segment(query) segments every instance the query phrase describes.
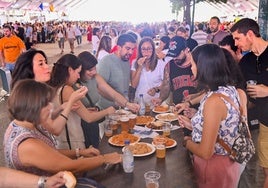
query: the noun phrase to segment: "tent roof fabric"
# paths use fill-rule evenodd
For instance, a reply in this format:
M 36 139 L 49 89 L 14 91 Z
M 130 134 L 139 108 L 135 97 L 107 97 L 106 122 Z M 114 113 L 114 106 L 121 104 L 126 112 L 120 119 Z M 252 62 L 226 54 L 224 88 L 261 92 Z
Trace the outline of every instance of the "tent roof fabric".
M 40 5 L 42 2 L 44 10 L 51 10 L 50 9 L 51 4 L 54 9 L 54 11 L 63 11 L 66 9 L 71 9 L 76 7 L 79 6 L 85 2 L 85 0 L 42 0 L 0 0 L 0 9 L 11 10 L 11 9 L 26 10 L 40 11 Z

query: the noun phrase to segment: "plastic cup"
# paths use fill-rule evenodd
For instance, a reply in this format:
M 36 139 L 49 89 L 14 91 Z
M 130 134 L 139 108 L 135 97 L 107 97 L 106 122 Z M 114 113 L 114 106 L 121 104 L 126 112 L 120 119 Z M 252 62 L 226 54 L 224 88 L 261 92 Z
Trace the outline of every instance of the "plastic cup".
M 129 130 L 129 117 L 125 116 L 124 116 L 120 118 L 121 130 L 121 132 L 125 131 L 128 132 Z
M 109 121 L 105 121 L 104 124 L 104 132 L 105 136 L 110 137 L 113 135 L 112 125 L 111 125 Z
M 163 132 L 163 136 L 169 137 L 171 132 L 171 123 L 169 122 L 164 122 L 162 128 Z
M 131 114 L 128 116 L 129 120 L 129 128 L 130 132 L 133 132 L 134 127 L 136 123 L 136 121 L 137 115 L 135 114 Z
M 156 157 L 161 159 L 164 158 L 165 158 L 166 154 L 165 138 L 160 138 L 155 141 L 156 153 Z
M 159 172 L 155 171 L 149 171 L 144 174 L 144 175 L 146 186 L 146 188 L 159 188 L 159 179 L 161 176 L 161 174 Z
M 151 104 L 150 103 L 146 103 L 145 106 L 145 114 L 148 115 L 150 114 L 151 108 Z

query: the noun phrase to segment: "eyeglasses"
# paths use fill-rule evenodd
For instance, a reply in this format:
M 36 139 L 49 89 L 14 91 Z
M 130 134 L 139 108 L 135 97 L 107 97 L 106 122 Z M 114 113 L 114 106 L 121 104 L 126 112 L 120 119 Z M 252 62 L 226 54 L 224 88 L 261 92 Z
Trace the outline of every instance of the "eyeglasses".
M 148 51 L 150 52 L 154 49 L 152 48 L 141 48 L 141 51 Z
M 260 74 L 261 72 L 261 62 L 259 60 L 259 56 L 257 56 L 256 61 L 256 70 L 257 74 Z

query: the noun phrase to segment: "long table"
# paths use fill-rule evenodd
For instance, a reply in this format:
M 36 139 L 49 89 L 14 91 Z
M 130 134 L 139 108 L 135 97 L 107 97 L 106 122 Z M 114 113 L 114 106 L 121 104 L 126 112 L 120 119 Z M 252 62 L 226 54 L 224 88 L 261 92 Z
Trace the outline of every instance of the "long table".
M 108 169 L 100 168 L 89 172 L 88 176 L 94 179 L 108 188 L 140 188 L 145 187 L 144 173 L 151 170 L 155 170 L 161 173 L 161 176 L 159 182 L 159 188 L 193 188 L 197 186 L 194 179 L 193 169 L 188 151 L 181 145 L 183 138 L 183 133 L 182 129 L 172 130 L 170 137 L 177 141 L 177 146 L 166 150 L 166 159 L 160 159 L 156 158 L 156 153 L 143 157 L 135 157 L 134 162 L 134 172 L 129 174 L 124 172 L 121 164 L 108 167 Z M 122 148 L 113 146 L 108 143 L 108 138 L 104 136 L 100 144 L 99 149 L 102 153 L 117 152 L 122 153 Z M 139 140 L 143 142 L 152 143 L 152 138 L 147 138 Z

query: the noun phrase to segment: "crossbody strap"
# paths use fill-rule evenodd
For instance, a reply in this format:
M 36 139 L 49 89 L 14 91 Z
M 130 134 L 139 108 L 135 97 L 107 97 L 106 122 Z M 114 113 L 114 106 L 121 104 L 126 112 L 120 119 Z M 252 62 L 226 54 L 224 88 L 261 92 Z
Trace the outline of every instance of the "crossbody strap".
M 68 145 L 70 150 L 73 148 L 71 148 L 71 144 L 68 128 L 67 123 L 66 121 L 65 129 L 66 133 L 66 137 Z M 64 87 L 65 87 L 65 86 L 66 85 L 62 86 L 60 93 L 60 101 L 62 105 L 63 103 L 63 95 L 62 97 Z
M 227 96 L 220 93 L 215 93 L 214 95 L 218 96 L 225 99 L 228 102 L 239 112 L 240 112 L 240 121 L 244 121 L 243 125 L 246 126 L 249 137 L 251 138 L 251 135 L 246 121 L 242 114 L 243 114 L 242 108 L 241 106 L 239 107 L 228 97 Z M 219 138 L 219 135 L 217 138 L 217 141 L 226 151 L 234 156 L 235 154 L 236 153 L 232 153 L 232 149 L 225 143 L 223 139 Z

